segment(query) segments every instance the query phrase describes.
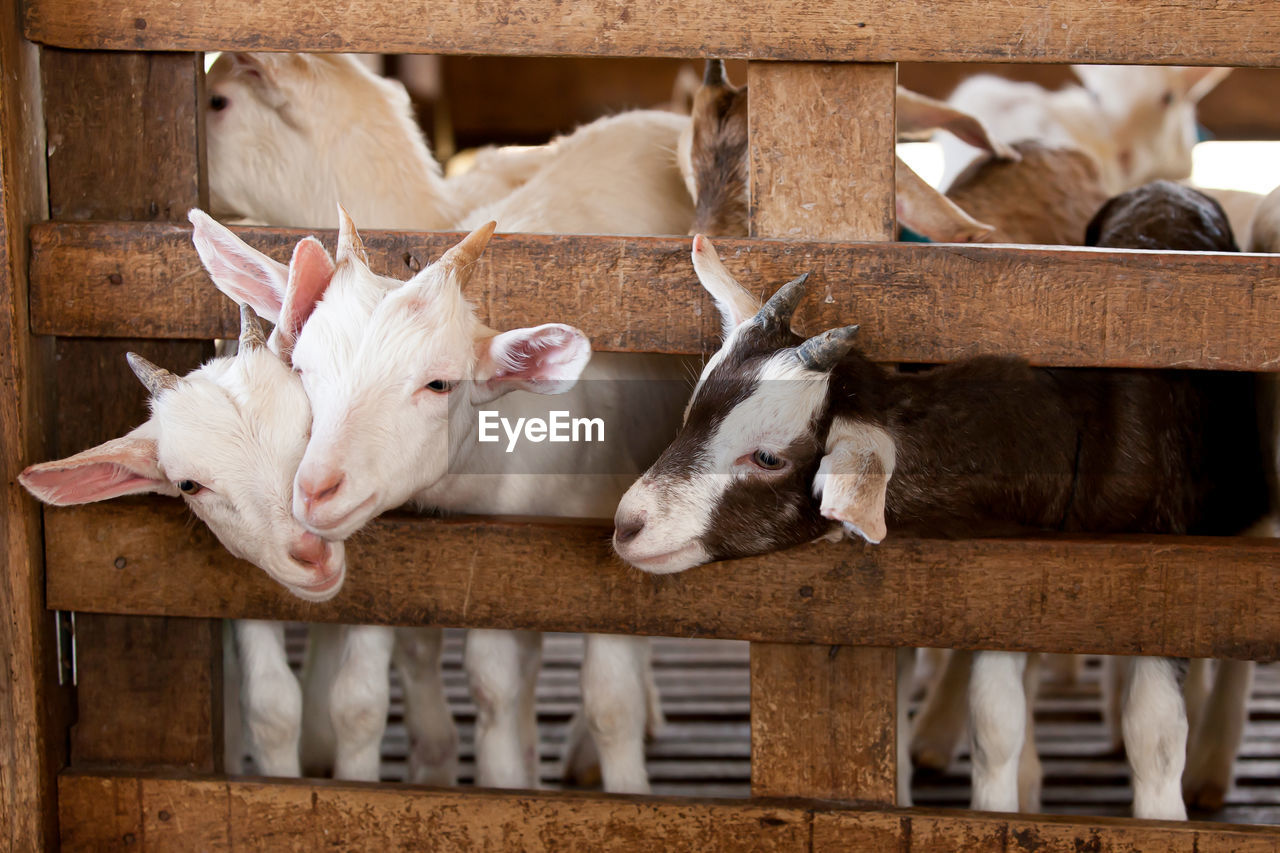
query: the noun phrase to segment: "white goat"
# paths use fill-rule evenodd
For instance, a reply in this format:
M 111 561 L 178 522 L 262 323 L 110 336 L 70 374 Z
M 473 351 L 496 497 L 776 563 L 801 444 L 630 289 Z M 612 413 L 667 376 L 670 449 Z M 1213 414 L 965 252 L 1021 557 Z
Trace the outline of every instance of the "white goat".
M 345 575 L 343 543 L 323 540 L 293 520 L 289 511 L 291 476 L 302 453 L 310 411 L 305 395 L 294 374 L 265 345 L 255 320 L 245 315 L 239 355 L 215 359 L 182 379 L 131 354 L 130 365 L 151 392 L 152 417 L 127 435 L 68 458 L 28 467 L 19 479 L 39 499 L 57 505 L 81 504 L 145 491 L 181 497 L 233 554 L 255 563 L 294 594 L 311 601 L 325 601 L 340 591 Z M 270 623 L 243 621 L 234 624 L 243 678 L 243 701 L 253 754 L 259 771 L 271 775 L 299 776 L 299 742 L 302 707 L 301 690 L 284 657 L 283 631 Z M 337 772 L 355 777 L 346 754 L 337 756 Z M 232 752 L 227 766 L 237 768 L 241 756 Z
M 528 181 L 507 196 L 467 215 L 466 210 L 484 193 L 443 178 L 411 118 L 407 98 L 399 84 L 377 78 L 346 58 L 239 54 L 221 57 L 210 72 L 209 144 L 212 198 L 220 211 L 260 221 L 316 227 L 325 224 L 339 200 L 374 227 L 439 229 L 499 218 L 506 229 L 571 233 L 683 233 L 692 219 L 692 207 L 673 160 L 676 138 L 689 119 L 657 111 L 634 111 L 600 120 L 539 149 L 491 152 L 475 181 L 492 188 L 490 175 L 509 168 Z M 467 640 L 466 662 L 482 721 L 476 737 L 481 784 L 528 785 L 536 781 L 532 764 L 534 725 L 532 693 L 540 656 L 534 635 L 471 631 Z M 638 711 L 623 713 L 613 710 L 625 696 L 639 696 L 651 729 L 660 719 L 644 640 L 618 637 L 589 637 L 583 669 L 584 706 L 594 741 L 621 740 L 626 748 L 600 748 L 606 766 L 615 754 L 629 756 L 623 765 L 602 768 L 606 790 L 647 790 L 640 737 L 633 728 Z M 579 485 L 566 483 L 563 492 L 571 501 Z M 649 360 L 631 361 L 644 376 Z M 484 511 L 502 511 L 490 497 Z M 525 757 L 513 762 L 515 743 Z M 470 499 L 459 496 L 448 507 Z M 612 689 L 612 679 L 627 683 Z
M 1077 148 L 1093 155 L 1101 168 L 1104 185 L 1112 195 L 1159 178 L 1179 180 L 1191 174 L 1191 151 L 1196 141 L 1195 105 L 1229 74 L 1230 68 L 1163 66 L 1099 66 L 1078 65 L 1073 67 L 1084 86 L 1071 85 L 1053 92 L 1033 83 L 1017 82 L 990 75 L 977 75 L 962 82 L 947 100 L 953 107 L 980 118 L 994 137 L 1007 144 L 1030 139 L 1057 146 Z M 948 133 L 940 135 L 946 161 L 941 188 L 945 189 L 980 151 Z

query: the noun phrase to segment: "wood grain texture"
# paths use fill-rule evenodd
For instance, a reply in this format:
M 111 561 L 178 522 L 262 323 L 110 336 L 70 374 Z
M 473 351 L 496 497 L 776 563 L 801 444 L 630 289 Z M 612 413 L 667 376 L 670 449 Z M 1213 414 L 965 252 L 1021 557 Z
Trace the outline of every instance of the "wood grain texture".
M 198 850 L 430 849 L 436 851 L 473 850 L 637 851 L 857 851 L 861 853 L 938 853 L 962 850 L 999 850 L 1014 853 L 1076 853 L 1082 849 L 1099 853 L 1185 853 L 1226 850 L 1260 853 L 1280 850 L 1280 828 L 1192 822 L 1178 823 L 1077 817 L 1002 815 L 931 809 L 883 809 L 809 800 L 693 800 L 543 792 L 468 791 L 301 780 L 223 780 L 70 773 L 62 775 L 59 786 L 65 850 Z
M 49 202 L 53 218 L 67 220 L 185 221 L 187 210 L 207 196 L 200 183 L 201 136 L 198 64 L 193 54 L 135 54 L 49 50 L 42 55 L 43 84 L 47 103 Z M 127 340 L 111 342 L 67 340 L 58 341 L 54 377 L 59 403 L 55 410 L 53 452 L 63 457 L 124 433 L 147 417 L 146 392 L 124 365 L 124 353 L 130 349 L 176 370 L 190 369 L 212 354 L 211 345 L 198 343 L 166 344 L 137 340 L 126 331 Z M 115 287 L 107 276 L 84 295 L 92 300 Z
M 185 219 L 186 210 L 208 198 L 202 180 L 201 73 L 195 54 L 138 54 L 49 50 L 41 57 L 48 133 L 49 204 L 54 217 L 71 220 L 96 218 L 168 222 Z M 77 763 L 135 765 L 150 763 L 209 772 L 219 768 L 222 756 L 220 624 L 160 618 L 138 620 L 106 615 L 87 615 L 77 621 L 80 674 L 77 723 L 73 730 L 72 759 Z M 58 403 L 55 409 L 53 453 L 63 457 L 120 435 L 147 418 L 147 393 L 124 363 L 124 352 L 131 349 L 177 370 L 188 370 L 213 353 L 211 343 L 125 339 L 108 341 L 59 339 L 54 372 Z M 112 289 L 110 279 L 97 282 L 99 292 Z
M 41 517 L 38 504 L 16 483 L 16 474 L 31 460 L 47 453 L 43 421 L 49 402 L 45 384 L 51 348 L 30 335 L 28 320 L 28 227 L 48 214 L 44 162 L 45 145 L 38 48 L 21 38 L 19 3 L 8 0 L 0 4 L 0 182 L 0 482 L 4 493 L 0 505 L 0 646 L 6 663 L 0 667 L 0 851 L 39 851 L 57 846 L 55 773 L 66 762 L 66 728 L 70 713 L 69 691 L 57 687 L 52 615 L 44 609 Z
M 26 35 L 33 40 L 62 47 L 128 50 L 282 50 L 463 54 L 717 57 L 809 61 L 964 61 L 1196 63 L 1263 66 L 1280 64 L 1280 35 L 1272 6 L 1262 3 L 1221 4 L 1203 0 L 1166 4 L 1154 0 L 1102 5 L 1084 0 L 994 5 L 976 0 L 894 2 L 890 0 L 839 0 L 788 5 L 784 13 L 766 0 L 729 5 L 701 0 L 675 7 L 651 0 L 565 5 L 554 0 L 474 6 L 368 0 L 321 8 L 296 0 L 219 0 L 203 7 L 199 16 L 165 0 L 108 0 L 90 5 L 73 0 L 35 0 L 26 6 Z
M 895 655 L 892 649 L 845 646 L 797 645 L 752 642 L 751 647 L 751 776 L 753 796 L 801 796 L 836 799 L 849 799 L 893 805 L 895 801 L 896 758 Z
M 750 233 L 754 236 L 812 240 L 890 240 L 895 232 L 895 130 L 896 68 L 892 65 L 753 63 L 748 64 L 749 118 Z M 896 803 L 896 668 L 893 648 L 805 646 L 759 642 L 751 644 L 751 784 L 753 796 L 802 796 L 861 800 L 889 805 Z
M 184 780 L 164 778 L 63 774 L 60 788 L 65 850 L 307 850 L 454 850 L 638 851 L 704 852 L 710 850 L 807 852 L 810 817 L 806 811 L 778 802 L 700 801 L 540 792 L 486 792 L 288 780 L 266 783 L 255 780 Z
M 812 850 L 833 853 L 946 853 L 987 850 L 1005 853 L 1133 853 L 1200 853 L 1204 851 L 1231 851 L 1235 853 L 1274 853 L 1280 849 L 1280 828 L 1257 826 L 1238 826 L 1192 822 L 1180 823 L 1121 819 L 992 814 L 988 813 L 908 810 L 814 813 Z
M 77 620 L 79 717 L 72 731 L 72 760 L 75 765 L 167 766 L 208 773 L 221 770 L 223 733 L 221 693 L 222 673 L 220 655 L 211 656 L 211 650 L 222 651 L 221 622 L 217 620 L 86 615 Z
M 995 351 L 1025 355 L 1037 363 L 1067 366 L 1162 367 L 1280 370 L 1280 256 L 905 244 L 812 243 L 722 239 L 715 243 L 728 268 L 752 291 L 764 295 L 802 271 L 812 271 L 809 297 L 797 312 L 797 328 L 814 331 L 855 321 L 861 323 L 860 347 L 875 360 L 938 362 Z M 501 329 L 549 321 L 570 321 L 584 330 L 599 349 L 688 353 L 713 352 L 719 343 L 719 317 L 691 271 L 689 239 L 502 235 L 493 239 L 467 291 L 482 321 Z M 234 306 L 208 283 L 190 241 L 190 229 L 162 224 L 64 223 L 32 229 L 32 326 L 37 333 L 113 337 L 205 338 L 233 335 L 238 327 Z M 456 241 L 456 235 L 371 232 L 363 235 L 375 270 L 404 278 Z M 285 260 L 303 230 L 235 229 L 252 245 Z M 335 233 L 320 234 L 332 249 Z
M 228 555 L 178 501 L 140 499 L 46 511 L 49 607 L 93 612 L 390 624 L 421 624 L 731 638 L 773 642 L 981 648 L 1258 659 L 1280 658 L 1280 591 L 1274 582 L 1280 541 L 1259 539 L 1144 537 L 959 540 L 890 539 L 876 548 L 848 542 L 813 544 L 762 557 L 703 566 L 675 576 L 649 576 L 626 569 L 609 551 L 609 527 L 503 519 L 427 519 L 397 514 L 377 520 L 348 545 L 349 578 L 336 600 L 319 606 L 292 598 L 261 571 Z
M 891 65 L 841 65 L 806 63 L 750 63 L 748 67 L 749 123 L 750 235 L 789 240 L 891 240 L 894 233 L 895 66 Z

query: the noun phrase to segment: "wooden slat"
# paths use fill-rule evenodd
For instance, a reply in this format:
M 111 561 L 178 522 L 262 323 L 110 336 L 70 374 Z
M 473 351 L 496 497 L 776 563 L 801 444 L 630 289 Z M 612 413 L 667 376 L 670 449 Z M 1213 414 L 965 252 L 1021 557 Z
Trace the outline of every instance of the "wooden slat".
M 784 643 L 751 643 L 751 789 L 753 796 L 801 796 L 858 800 L 893 805 L 896 797 L 895 650 L 870 647 L 789 645 Z
M 41 56 L 48 143 L 49 205 L 54 218 L 80 220 L 93 218 L 172 222 L 185 219 L 186 210 L 207 200 L 203 179 L 202 89 L 199 59 L 195 54 L 140 54 L 49 50 Z M 222 757 L 221 624 L 160 618 L 133 620 L 107 615 L 87 615 L 78 621 L 80 674 L 77 721 L 72 738 L 72 762 L 132 766 L 151 763 L 209 772 L 219 769 Z M 124 366 L 124 351 L 133 350 L 184 373 L 213 353 L 211 343 L 143 340 L 87 340 L 59 339 L 53 380 L 58 396 L 52 427 L 55 455 L 66 456 L 120 435 L 147 418 L 147 393 Z M 113 288 L 109 279 L 95 283 L 100 292 Z
M 49 403 L 43 388 L 52 348 L 30 336 L 27 317 L 28 227 L 47 216 L 44 121 L 40 94 L 39 49 L 21 38 L 19 3 L 8 0 L 0 5 L 0 217 L 0 484 L 0 644 L 6 663 L 0 667 L 0 851 L 39 851 L 56 845 L 55 774 L 66 759 L 66 727 L 69 715 L 69 691 L 57 688 L 52 616 L 44 608 L 40 508 L 16 482 L 16 474 L 33 459 L 42 458 L 48 449 L 41 423 Z
M 398 849 L 449 850 L 664 851 L 698 853 L 709 850 L 808 851 L 809 815 L 804 810 L 778 803 L 716 802 L 524 792 L 485 792 L 296 781 L 267 784 L 256 781 L 185 780 L 63 774 L 60 786 L 60 809 L 64 831 L 64 850 L 189 850 L 202 849 L 385 850 Z M 120 812 L 137 802 L 137 812 L 130 816 Z
M 750 90 L 749 117 L 750 233 L 754 236 L 816 240 L 891 240 L 894 234 L 895 66 L 751 62 L 747 70 Z M 890 805 L 896 802 L 895 659 L 893 649 L 755 643 L 751 644 L 751 790 L 756 796 L 800 796 L 862 800 Z
M 891 853 L 950 853 L 961 850 L 997 850 L 1006 853 L 1076 853 L 1085 850 L 1095 853 L 1192 853 L 1229 850 L 1238 853 L 1272 853 L 1280 849 L 1280 832 L 1276 828 L 1093 818 L 1041 816 L 1006 816 L 991 814 L 921 810 L 814 813 L 812 850 L 834 853 Z
M 810 544 L 766 557 L 703 566 L 680 575 L 655 577 L 626 570 L 610 552 L 608 527 L 481 519 L 431 520 L 398 515 L 378 519 L 348 544 L 349 577 L 340 596 L 317 606 L 291 597 L 259 570 L 228 555 L 179 502 L 159 498 L 45 511 L 49 607 L 95 612 L 393 624 L 425 624 L 709 637 L 800 643 L 1024 649 L 1064 652 L 1171 655 L 1265 660 L 1280 657 L 1280 590 L 1274 582 L 1280 549 L 1278 540 L 1155 537 L 940 540 L 889 539 L 876 548 L 847 542 Z
M 208 774 L 220 770 L 223 751 L 220 654 L 222 646 L 221 621 L 156 617 L 110 617 L 85 615 L 77 621 L 79 718 L 72 730 L 72 760 L 74 764 L 178 767 Z M 211 663 L 212 649 L 220 653 Z
M 1280 370 L 1280 256 L 905 244 L 794 243 L 724 239 L 715 242 L 728 267 L 751 289 L 764 295 L 802 271 L 811 270 L 810 297 L 797 313 L 798 327 L 813 331 L 854 321 L 861 322 L 860 346 L 876 360 L 937 362 L 990 352 L 1018 353 L 1042 364 Z M 718 346 L 719 317 L 691 271 L 688 238 L 496 236 L 468 289 L 482 321 L 501 329 L 548 321 L 569 321 L 585 330 L 599 349 L 699 353 Z M 194 338 L 234 335 L 238 327 L 234 307 L 207 282 L 185 228 L 159 224 L 67 223 L 33 228 L 32 325 L 41 334 Z M 453 236 L 372 232 L 364 236 L 374 269 L 407 278 L 411 263 L 429 262 L 457 239 Z M 304 231 L 237 228 L 250 244 L 284 260 Z
M 330 849 L 534 850 L 685 851 L 727 850 L 810 851 L 847 850 L 862 853 L 920 853 L 985 849 L 1023 853 L 1167 851 L 1226 850 L 1260 853 L 1280 850 L 1280 829 L 1265 827 L 1047 816 L 1018 816 L 925 809 L 879 809 L 805 800 L 771 801 L 694 800 L 557 793 L 436 790 L 407 786 L 390 788 L 337 782 L 179 779 L 64 773 L 59 782 L 65 850 Z
M 35 0 L 27 4 L 26 29 L 28 38 L 66 48 L 129 50 L 286 50 L 461 54 L 721 57 L 778 60 L 857 61 L 967 61 L 1197 63 L 1264 66 L 1280 64 L 1280 34 L 1272 6 L 1260 3 L 1223 4 L 1202 0 L 1170 4 L 1149 0 L 1112 4 L 1073 0 L 1048 5 L 1030 1 L 995 5 L 978 0 L 936 3 L 925 0 L 839 0 L 818 4 L 791 4 L 783 11 L 767 0 L 731 4 L 694 0 L 676 8 L 651 0 L 565 6 L 553 0 L 528 0 L 479 6 L 369 0 L 320 7 L 297 0 L 222 0 L 204 5 L 199 15 L 166 0 L 107 0 L 89 5 L 75 0 Z

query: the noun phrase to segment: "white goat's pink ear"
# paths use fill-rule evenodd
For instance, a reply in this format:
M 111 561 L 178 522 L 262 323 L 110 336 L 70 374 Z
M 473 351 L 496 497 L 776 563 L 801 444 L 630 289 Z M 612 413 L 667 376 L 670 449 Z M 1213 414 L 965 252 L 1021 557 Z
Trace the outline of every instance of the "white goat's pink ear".
M 194 227 L 192 240 L 206 270 L 219 290 L 238 303 L 247 303 L 262 317 L 274 323 L 278 322 L 289 278 L 289 268 L 251 247 L 226 228 L 200 209 L 194 207 L 189 213 L 189 219 Z
M 887 487 L 893 473 L 895 462 L 895 447 L 891 437 L 883 429 L 864 423 L 840 419 L 833 423 L 827 440 L 826 451 L 813 484 L 814 494 L 820 498 L 820 510 L 823 517 L 842 523 L 848 531 L 861 537 L 871 544 L 879 544 L 887 534 L 885 515 Z
M 692 262 L 699 281 L 713 298 L 722 317 L 723 331 L 726 337 L 738 326 L 754 317 L 761 307 L 759 300 L 743 288 L 724 266 L 710 240 L 701 233 L 694 237 L 692 248 Z
M 286 353 L 291 349 L 307 320 L 329 285 L 335 272 L 335 264 L 322 244 L 315 237 L 307 237 L 300 241 L 296 246 L 288 268 L 288 281 L 283 305 L 277 325 L 277 333 L 280 340 L 281 352 Z
M 136 431 L 65 459 L 30 466 L 19 475 L 19 482 L 42 502 L 60 506 L 95 502 L 123 495 L 154 492 L 174 496 L 180 493 L 162 474 L 157 463 L 157 444 L 153 438 L 140 435 Z
M 506 391 L 518 388 L 545 394 L 563 393 L 573 387 L 592 356 L 590 341 L 581 331 L 568 325 L 553 323 L 500 333 L 477 341 L 478 359 L 476 378 L 485 382 L 492 388 Z

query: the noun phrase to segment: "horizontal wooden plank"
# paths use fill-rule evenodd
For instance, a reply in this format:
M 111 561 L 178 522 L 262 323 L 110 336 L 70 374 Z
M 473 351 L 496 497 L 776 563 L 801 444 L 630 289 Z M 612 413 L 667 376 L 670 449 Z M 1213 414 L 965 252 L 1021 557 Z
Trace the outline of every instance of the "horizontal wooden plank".
M 389 3 L 370 0 L 319 6 L 297 0 L 219 0 L 202 5 L 198 14 L 168 0 L 103 0 L 89 5 L 73 0 L 31 0 L 26 5 L 25 30 L 29 39 L 63 47 L 128 50 L 282 50 L 468 54 L 702 57 L 830 61 L 974 61 L 1176 63 L 1262 66 L 1280 64 L 1280 27 L 1271 4 L 1187 0 L 1174 4 L 1145 0 L 1119 4 L 1077 0 L 1048 4 L 1030 1 L 994 5 L 980 0 L 909 0 L 838 0 L 817 4 L 788 3 L 784 12 L 771 0 L 726 4 L 708 0 L 691 0 L 676 7 L 652 0 L 566 5 L 555 0 L 444 5 L 421 1 Z
M 1154 851 L 1235 850 L 1251 853 L 1280 850 L 1280 828 L 1051 816 L 1005 815 L 934 809 L 886 809 L 806 800 L 690 800 L 586 794 L 432 789 L 305 780 L 191 779 L 64 772 L 59 783 L 63 850 L 320 849 L 545 850 L 676 851 L 733 850 L 809 851 L 848 850 L 864 853 L 907 853 L 985 849 L 1028 853 Z
M 860 344 L 868 355 L 881 361 L 938 362 L 984 353 L 1017 353 L 1043 365 L 1280 370 L 1280 255 L 1133 252 L 1080 249 L 869 243 L 800 243 L 724 239 L 716 244 L 728 267 L 751 289 L 764 295 L 802 271 L 811 271 L 810 296 L 797 315 L 797 327 L 812 331 L 856 321 L 862 324 Z M 600 237 L 509 235 L 495 238 L 468 290 L 483 321 L 499 329 L 550 321 L 572 321 L 601 349 L 699 354 L 716 348 L 720 325 L 713 305 L 692 274 L 688 238 Z M 190 244 L 190 229 L 163 224 L 62 223 L 32 228 L 31 319 L 36 333 L 68 336 L 198 338 L 234 335 L 238 326 L 234 306 L 210 285 Z M 364 238 L 375 270 L 402 277 L 437 256 L 456 239 L 453 235 L 371 232 Z M 303 230 L 238 229 L 247 242 L 285 260 Z
M 1280 540 L 1152 537 L 961 540 L 890 539 L 876 548 L 850 542 L 813 544 L 771 555 L 701 567 L 677 575 L 656 577 L 625 568 L 610 552 L 608 527 L 515 520 L 460 518 L 437 521 L 399 514 L 379 519 L 348 543 L 349 576 L 337 599 L 317 606 L 292 598 L 260 571 L 229 556 L 177 501 L 135 499 L 45 512 L 48 607 L 66 610 L 162 615 L 539 629 L 881 646 L 928 646 L 1261 659 L 1280 657 L 1280 588 L 1273 582 L 1280 562 Z

